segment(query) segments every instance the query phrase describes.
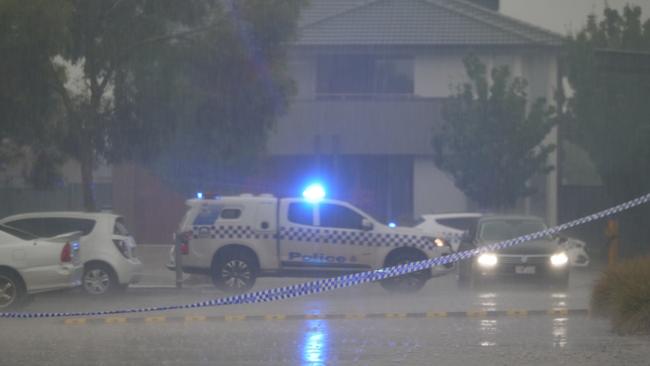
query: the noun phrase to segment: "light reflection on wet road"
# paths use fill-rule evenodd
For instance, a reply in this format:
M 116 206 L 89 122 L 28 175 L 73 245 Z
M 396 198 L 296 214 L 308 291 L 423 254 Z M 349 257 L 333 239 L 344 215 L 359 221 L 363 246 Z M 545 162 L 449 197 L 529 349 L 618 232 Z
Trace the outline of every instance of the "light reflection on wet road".
M 553 346 L 562 347 L 566 346 L 568 341 L 567 332 L 568 318 L 554 318 L 553 321 Z
M 306 328 L 304 332 L 304 339 L 299 349 L 301 352 L 303 365 L 317 365 L 324 364 L 329 360 L 328 347 L 330 342 L 329 337 L 329 330 L 328 321 L 324 320 L 306 320 Z
M 358 313 L 451 311 L 500 310 L 518 309 L 533 310 L 546 310 L 556 308 L 587 308 L 589 304 L 589 296 L 596 273 L 592 271 L 576 271 L 572 276 L 568 292 L 559 292 L 525 282 L 505 285 L 495 284 L 480 290 L 461 290 L 457 288 L 455 276 L 451 275 L 431 280 L 423 290 L 414 294 L 404 294 L 390 293 L 373 283 L 340 290 L 275 302 L 201 309 L 202 314 L 216 315 L 231 314 L 251 314 Z M 175 304 L 185 304 L 224 296 L 224 294 L 210 287 L 200 290 L 196 289 L 177 292 L 173 289 L 131 290 L 125 294 L 111 298 L 91 299 L 80 294 L 59 293 L 39 296 L 26 310 L 35 312 L 42 311 L 58 312 L 63 311 L 73 311 L 110 310 L 118 308 L 146 307 Z M 306 279 L 264 278 L 254 290 L 302 282 Z
M 127 324 L 66 326 L 49 322 L 24 324 L 14 320 L 3 322 L 0 329 L 2 365 L 128 365 L 294 365 L 309 366 L 332 365 L 510 365 L 645 365 L 650 354 L 648 337 L 620 337 L 610 334 L 607 323 L 582 316 L 568 318 L 536 317 L 485 319 L 464 318 L 408 319 L 268 321 L 203 322 L 168 324 Z
M 513 316 L 496 318 L 351 319 L 265 320 L 146 324 L 111 324 L 63 325 L 60 320 L 0 320 L 0 350 L 2 365 L 25 364 L 76 365 L 96 364 L 109 365 L 312 365 L 499 365 L 524 364 L 547 365 L 569 364 L 574 365 L 646 364 L 650 354 L 648 337 L 617 337 L 611 334 L 607 323 L 582 316 Z M 480 291 L 457 290 L 453 276 L 433 280 L 422 292 L 412 295 L 391 294 L 372 284 L 335 292 L 274 303 L 194 310 L 191 315 L 258 314 L 350 314 L 521 309 L 528 310 L 545 310 L 555 308 L 585 308 L 595 274 L 582 271 L 573 276 L 569 290 L 564 292 L 522 286 L 493 286 Z M 153 290 L 149 291 L 131 291 L 119 297 L 93 300 L 74 294 L 45 296 L 37 299 L 27 310 L 36 311 L 88 310 L 184 303 L 220 296 L 217 292 L 186 291 L 182 292 Z M 261 282 L 261 287 L 279 285 L 278 279 Z M 189 313 L 174 312 L 167 314 L 146 314 L 151 315 L 183 316 Z

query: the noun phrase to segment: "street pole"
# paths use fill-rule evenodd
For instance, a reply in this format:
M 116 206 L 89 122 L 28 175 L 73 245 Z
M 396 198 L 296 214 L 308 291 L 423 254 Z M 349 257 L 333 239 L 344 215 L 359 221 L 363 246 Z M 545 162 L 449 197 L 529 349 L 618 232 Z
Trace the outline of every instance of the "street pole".
M 181 249 L 180 251 L 181 243 L 181 239 L 175 232 L 174 237 L 175 268 L 176 286 L 177 290 L 182 288 L 183 279 L 182 260 Z

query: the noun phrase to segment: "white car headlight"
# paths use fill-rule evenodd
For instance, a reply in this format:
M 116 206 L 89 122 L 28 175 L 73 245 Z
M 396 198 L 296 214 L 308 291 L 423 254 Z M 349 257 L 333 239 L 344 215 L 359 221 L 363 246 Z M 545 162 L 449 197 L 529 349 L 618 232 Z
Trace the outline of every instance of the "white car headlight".
M 565 265 L 568 263 L 569 259 L 566 253 L 564 252 L 560 252 L 562 253 L 558 253 L 551 256 L 550 259 L 552 266 L 556 267 L 560 267 Z
M 498 262 L 498 258 L 495 254 L 487 253 L 485 254 L 481 254 L 478 258 L 477 260 L 478 264 L 482 267 L 492 267 L 496 266 Z

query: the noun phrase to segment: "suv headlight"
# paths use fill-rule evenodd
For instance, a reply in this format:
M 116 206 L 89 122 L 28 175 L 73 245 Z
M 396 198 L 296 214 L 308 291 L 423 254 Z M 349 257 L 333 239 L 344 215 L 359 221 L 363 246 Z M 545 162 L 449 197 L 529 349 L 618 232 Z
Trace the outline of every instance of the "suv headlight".
M 550 261 L 553 267 L 558 267 L 564 266 L 568 263 L 569 259 L 566 253 L 565 252 L 562 252 L 555 254 L 550 257 Z
M 485 253 L 480 255 L 477 260 L 478 264 L 482 267 L 489 268 L 496 266 L 498 262 L 498 257 L 494 254 L 489 253 Z

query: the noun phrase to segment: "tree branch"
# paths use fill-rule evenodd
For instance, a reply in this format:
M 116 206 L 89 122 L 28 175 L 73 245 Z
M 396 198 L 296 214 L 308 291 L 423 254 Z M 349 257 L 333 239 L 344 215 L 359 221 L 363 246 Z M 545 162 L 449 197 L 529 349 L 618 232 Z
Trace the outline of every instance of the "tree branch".
M 201 27 L 195 28 L 185 31 L 155 36 L 141 41 L 126 48 L 121 55 L 116 58 L 113 68 L 109 71 L 113 70 L 119 65 L 130 57 L 132 52 L 137 49 L 153 44 L 178 38 L 185 39 L 189 36 L 205 32 L 217 27 L 221 22 L 216 21 Z
M 53 85 L 55 92 L 61 96 L 64 106 L 73 119 L 79 121 L 79 117 L 72 101 L 64 85 L 62 80 L 59 79 L 58 73 L 52 61 L 48 61 L 49 68 L 52 75 L 51 81 Z

